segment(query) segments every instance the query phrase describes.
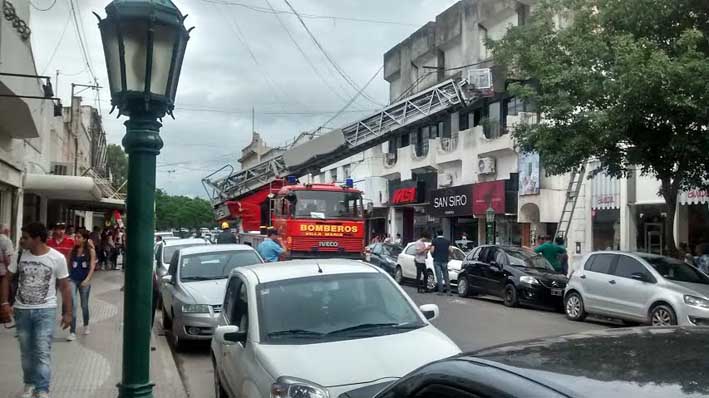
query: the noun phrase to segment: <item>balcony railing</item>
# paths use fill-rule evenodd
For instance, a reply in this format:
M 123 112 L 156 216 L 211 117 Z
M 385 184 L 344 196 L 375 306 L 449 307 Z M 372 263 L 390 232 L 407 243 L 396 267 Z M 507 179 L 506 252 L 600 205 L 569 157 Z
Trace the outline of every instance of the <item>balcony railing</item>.
M 445 152 L 451 152 L 455 151 L 458 145 L 458 133 L 453 133 L 451 137 L 442 137 L 440 140 L 440 149 Z
M 397 161 L 397 153 L 395 152 L 393 153 L 385 153 L 384 156 L 384 163 L 385 167 L 392 167 L 396 165 Z
M 429 147 L 429 140 L 426 139 L 421 142 L 411 145 L 411 152 L 413 160 L 420 160 L 424 158 L 428 155 Z

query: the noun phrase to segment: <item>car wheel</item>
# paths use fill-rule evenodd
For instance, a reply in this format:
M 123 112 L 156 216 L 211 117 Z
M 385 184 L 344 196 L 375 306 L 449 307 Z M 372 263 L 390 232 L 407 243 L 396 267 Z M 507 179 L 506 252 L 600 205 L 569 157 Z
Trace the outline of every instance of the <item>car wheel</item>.
M 517 292 L 515 286 L 510 283 L 505 286 L 504 293 L 504 305 L 508 307 L 514 307 L 518 305 L 518 301 Z
M 425 274 L 425 285 L 428 292 L 432 291 L 436 289 L 436 284 L 433 272 L 431 270 L 427 270 Z
M 470 290 L 468 281 L 467 281 L 466 277 L 462 276 L 464 277 L 459 276 L 457 288 L 459 296 L 464 298 L 469 296 L 470 294 L 469 290 Z
M 181 351 L 184 347 L 184 340 L 180 338 L 178 333 L 177 332 L 177 327 L 176 323 L 172 322 L 171 334 L 171 338 L 173 345 L 175 351 L 177 352 Z
M 399 284 L 401 284 L 403 280 L 403 275 L 401 267 L 398 265 L 397 265 L 395 270 L 394 277 L 395 281 Z
M 677 325 L 677 318 L 675 313 L 673 309 L 667 305 L 663 304 L 658 304 L 652 308 L 650 314 L 650 318 L 652 326 L 664 326 Z
M 228 395 L 226 391 L 221 384 L 219 373 L 217 369 L 216 363 L 213 361 L 214 384 L 215 390 L 215 398 L 228 398 Z
M 161 309 L 162 315 L 162 323 L 163 331 L 166 331 L 171 330 L 172 326 L 172 322 L 170 318 L 169 319 L 168 311 L 162 305 Z
M 580 321 L 584 320 L 587 314 L 586 314 L 583 302 L 583 300 L 579 294 L 575 292 L 571 292 L 566 296 L 565 301 L 564 308 L 568 319 L 575 321 Z

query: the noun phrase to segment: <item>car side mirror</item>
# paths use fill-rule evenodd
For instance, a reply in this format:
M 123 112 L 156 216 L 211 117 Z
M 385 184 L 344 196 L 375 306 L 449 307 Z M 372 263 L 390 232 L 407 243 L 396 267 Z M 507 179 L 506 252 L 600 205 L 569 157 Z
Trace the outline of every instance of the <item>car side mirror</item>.
M 632 279 L 644 282 L 647 282 L 647 279 L 644 274 L 640 273 L 634 273 L 630 275 Z
M 438 305 L 434 304 L 424 304 L 419 307 L 420 310 L 426 318 L 428 320 L 433 320 L 439 317 L 440 311 Z
M 246 339 L 246 332 L 240 331 L 238 326 L 232 325 L 225 325 L 223 326 L 219 326 L 215 329 L 214 334 L 214 339 L 221 344 L 226 345 L 233 345 L 239 342 L 245 343 Z
M 161 276 L 161 281 L 163 282 L 172 284 L 172 276 L 168 274 Z

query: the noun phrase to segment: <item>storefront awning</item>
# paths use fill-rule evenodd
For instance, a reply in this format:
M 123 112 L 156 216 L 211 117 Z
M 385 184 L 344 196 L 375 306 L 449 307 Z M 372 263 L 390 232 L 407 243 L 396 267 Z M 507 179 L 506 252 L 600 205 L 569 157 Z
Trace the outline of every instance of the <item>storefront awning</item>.
M 709 191 L 705 190 L 696 190 L 684 191 L 680 192 L 678 199 L 679 204 L 685 205 L 698 204 L 707 204 L 709 201 Z
M 592 201 L 591 205 L 592 209 L 620 209 L 620 180 L 609 176 L 603 173 L 601 173 L 594 176 L 591 181 L 592 190 L 591 201 Z M 593 170 L 599 165 L 591 163 L 591 170 Z
M 99 185 L 93 177 L 53 175 L 45 174 L 26 174 L 24 180 L 24 192 L 38 194 L 44 196 L 51 200 L 57 200 L 66 202 L 72 206 L 81 206 L 89 210 L 123 208 L 125 205 L 123 199 L 107 198 Z

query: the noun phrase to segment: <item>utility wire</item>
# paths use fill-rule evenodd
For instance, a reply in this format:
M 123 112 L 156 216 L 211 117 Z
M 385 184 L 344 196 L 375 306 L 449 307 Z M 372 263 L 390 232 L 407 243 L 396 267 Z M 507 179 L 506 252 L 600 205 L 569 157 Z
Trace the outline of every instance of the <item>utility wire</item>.
M 377 24 L 393 25 L 417 27 L 420 25 L 416 24 L 394 21 L 347 17 L 299 13 L 301 17 L 311 19 L 325 19 L 335 21 L 344 21 Z M 215 4 L 220 4 L 230 6 L 235 6 L 245 8 L 254 11 L 263 13 L 281 15 L 279 14 L 296 15 L 294 12 L 285 10 L 277 10 L 273 8 L 269 9 L 268 8 L 251 5 L 233 1 L 221 0 L 200 0 L 203 2 Z
M 361 92 L 360 88 L 334 60 L 316 38 L 307 25 L 288 0 L 284 0 L 284 1 L 296 16 L 310 37 L 311 39 L 320 50 L 326 58 L 345 81 L 358 93 L 356 96 L 357 98 L 360 94 L 367 100 L 378 106 L 382 106 L 382 104 L 370 97 L 365 93 Z
M 82 34 L 83 30 L 79 21 L 76 10 L 74 6 L 74 0 L 67 0 L 69 3 L 71 11 L 73 18 L 75 30 L 80 46 L 82 56 L 84 61 L 95 84 L 97 84 L 97 79 L 92 67 L 90 60 Z
M 272 79 L 270 77 L 265 67 L 260 62 L 253 51 L 235 18 L 227 18 L 226 14 L 221 12 L 219 8 L 215 5 L 214 7 L 223 17 L 227 19 L 229 25 L 237 38 L 246 49 L 250 57 L 261 73 L 262 77 L 273 92 L 275 99 L 280 101 L 282 107 L 288 102 L 283 100 L 283 98 L 280 98 L 279 91 Z M 302 105 L 298 100 L 292 102 Z M 286 94 L 282 93 L 284 98 L 289 96 Z
M 264 0 L 273 12 L 273 14 L 292 42 L 303 57 L 311 68 L 317 77 L 325 84 L 330 91 L 339 97 L 342 101 L 347 101 L 347 98 L 342 95 L 329 83 L 315 66 L 310 58 L 299 44 L 295 39 L 290 31 L 279 15 L 268 0 Z
M 377 71 L 369 80 L 352 98 L 343 108 L 324 123 L 316 131 L 320 131 L 323 127 L 327 125 L 346 111 L 346 110 L 364 91 L 367 88 L 383 69 L 383 64 Z
M 47 63 L 43 69 L 42 70 L 41 75 L 44 75 L 47 69 L 51 64 L 62 42 L 67 29 L 72 19 L 71 14 L 69 14 L 63 28 L 58 40 Z
M 36 6 L 30 0 L 30 4 L 35 10 L 40 11 L 42 12 L 51 10 L 56 4 L 57 2 L 57 0 L 53 0 L 53 2 L 48 7 L 43 9 Z

